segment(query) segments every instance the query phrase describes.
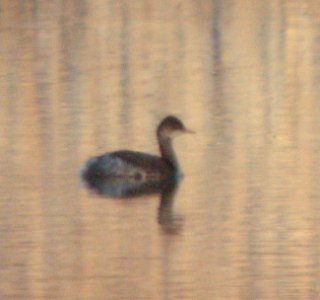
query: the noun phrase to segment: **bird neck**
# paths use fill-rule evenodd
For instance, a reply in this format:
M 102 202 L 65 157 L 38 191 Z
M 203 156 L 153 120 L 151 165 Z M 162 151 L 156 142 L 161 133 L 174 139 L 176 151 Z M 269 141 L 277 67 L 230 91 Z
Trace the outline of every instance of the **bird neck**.
M 165 135 L 161 134 L 161 132 L 158 132 L 157 136 L 160 149 L 160 152 L 163 159 L 167 161 L 177 170 L 179 169 L 179 165 L 178 162 L 174 149 L 173 150 L 172 140 L 171 138 Z

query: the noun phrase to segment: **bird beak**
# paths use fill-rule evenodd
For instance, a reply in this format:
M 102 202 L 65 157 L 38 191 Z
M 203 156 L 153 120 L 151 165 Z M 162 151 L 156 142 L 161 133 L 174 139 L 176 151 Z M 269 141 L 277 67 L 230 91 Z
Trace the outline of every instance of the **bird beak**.
M 192 130 L 185 128 L 184 131 L 184 133 L 193 134 L 197 133 L 196 132 Z

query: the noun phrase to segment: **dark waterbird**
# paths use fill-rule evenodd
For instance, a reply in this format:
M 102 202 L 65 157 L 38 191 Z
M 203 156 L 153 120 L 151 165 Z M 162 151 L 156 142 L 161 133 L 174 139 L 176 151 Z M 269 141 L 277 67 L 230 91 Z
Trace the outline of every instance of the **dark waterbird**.
M 142 185 L 152 186 L 152 182 L 156 182 L 176 177 L 180 174 L 179 164 L 172 144 L 173 138 L 179 134 L 184 133 L 192 133 L 194 132 L 186 128 L 182 122 L 177 117 L 169 116 L 162 120 L 158 127 L 156 132 L 161 156 L 127 150 L 123 150 L 107 153 L 89 160 L 83 172 L 84 179 L 102 178 L 109 181 L 111 185 L 115 185 L 120 177 L 120 182 L 124 183 L 123 179 L 126 179 L 126 186 L 132 184 L 136 187 L 138 182 Z

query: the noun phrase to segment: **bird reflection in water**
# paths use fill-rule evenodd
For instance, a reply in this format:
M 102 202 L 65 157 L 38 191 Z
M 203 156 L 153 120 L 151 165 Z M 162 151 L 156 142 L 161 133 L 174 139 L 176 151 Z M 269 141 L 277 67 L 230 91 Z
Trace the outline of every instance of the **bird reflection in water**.
M 134 177 L 129 178 L 113 177 L 107 178 L 84 173 L 82 177 L 87 187 L 97 194 L 110 198 L 131 199 L 137 197 L 154 194 L 159 194 L 160 198 L 160 204 L 158 210 L 158 221 L 164 233 L 169 234 L 179 234 L 183 226 L 183 216 L 176 214 L 173 210 L 175 196 L 178 190 L 181 178 L 177 177 L 164 180 L 145 181 Z

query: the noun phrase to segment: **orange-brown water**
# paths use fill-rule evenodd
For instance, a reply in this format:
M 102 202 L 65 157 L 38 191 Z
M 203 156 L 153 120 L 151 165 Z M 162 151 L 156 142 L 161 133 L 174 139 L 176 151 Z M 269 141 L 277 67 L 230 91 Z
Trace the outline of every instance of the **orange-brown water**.
M 160 1 L 156 0 L 126 1 L 99 0 L 33 1 L 1 0 L 0 8 L 0 299 L 292 299 L 318 299 L 320 291 L 320 3 L 314 0 L 228 1 L 210 0 Z M 79 171 L 89 157 L 118 149 L 131 149 L 153 153 L 158 151 L 153 130 L 166 114 L 176 114 L 189 127 L 197 131 L 196 135 L 177 138 L 175 145 L 185 176 L 170 206 L 167 219 L 159 220 L 159 195 L 151 195 L 129 200 L 113 200 L 95 195 L 84 186 L 79 177 Z

